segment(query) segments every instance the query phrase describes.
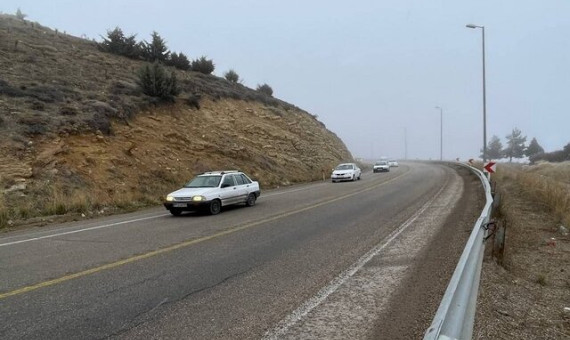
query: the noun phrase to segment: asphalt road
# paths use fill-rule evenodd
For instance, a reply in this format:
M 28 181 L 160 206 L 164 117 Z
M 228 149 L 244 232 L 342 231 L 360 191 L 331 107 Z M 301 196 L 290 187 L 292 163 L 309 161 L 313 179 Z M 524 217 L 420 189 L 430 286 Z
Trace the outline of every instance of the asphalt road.
M 414 262 L 430 244 L 463 195 L 463 180 L 452 167 L 437 164 L 407 163 L 387 173 L 364 173 L 361 181 L 340 183 L 322 182 L 263 192 L 255 207 L 226 208 L 217 216 L 193 214 L 173 217 L 160 207 L 130 214 L 0 235 L 0 339 L 93 339 L 114 338 L 137 339 L 166 338 L 189 339 L 321 338 L 382 338 L 374 328 L 383 321 L 377 319 L 393 305 L 391 297 L 401 295 L 400 283 L 412 274 Z M 406 254 L 408 265 L 390 263 L 389 259 Z M 446 259 L 452 268 L 459 255 Z M 342 297 L 352 295 L 350 302 Z

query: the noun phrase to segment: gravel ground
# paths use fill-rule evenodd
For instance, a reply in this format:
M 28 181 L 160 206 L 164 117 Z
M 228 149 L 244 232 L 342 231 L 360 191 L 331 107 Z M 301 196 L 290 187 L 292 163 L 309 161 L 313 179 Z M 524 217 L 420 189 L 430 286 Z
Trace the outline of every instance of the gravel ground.
M 501 197 L 500 221 L 507 226 L 504 260 L 503 266 L 499 266 L 490 256 L 486 256 L 483 266 L 482 278 L 479 294 L 475 328 L 473 335 L 473 339 L 570 339 L 570 309 L 570 292 L 570 237 L 559 231 L 560 223 L 547 208 L 521 191 L 515 183 L 507 181 L 499 186 Z

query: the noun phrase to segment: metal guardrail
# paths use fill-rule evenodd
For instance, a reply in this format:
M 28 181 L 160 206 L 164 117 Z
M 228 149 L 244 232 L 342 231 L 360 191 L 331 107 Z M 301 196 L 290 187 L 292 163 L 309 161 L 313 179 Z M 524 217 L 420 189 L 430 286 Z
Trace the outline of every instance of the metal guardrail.
M 493 199 L 491 192 L 491 186 L 486 176 L 480 170 L 464 164 L 457 163 L 468 168 L 479 176 L 484 187 L 486 198 L 486 203 L 480 216 L 477 221 L 464 249 L 430 327 L 429 327 L 424 336 L 424 340 L 471 339 L 473 330 L 478 290 L 485 245 L 484 240 L 486 233 L 486 226 L 490 218 Z

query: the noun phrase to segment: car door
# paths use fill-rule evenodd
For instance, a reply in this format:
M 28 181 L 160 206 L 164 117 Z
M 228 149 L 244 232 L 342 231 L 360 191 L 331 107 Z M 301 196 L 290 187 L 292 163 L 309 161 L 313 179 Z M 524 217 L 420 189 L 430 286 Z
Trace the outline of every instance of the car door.
M 234 204 L 237 202 L 239 196 L 239 192 L 233 175 L 227 173 L 222 180 L 220 187 L 220 198 L 223 206 L 227 205 Z
M 246 202 L 248 192 L 247 188 L 248 182 L 247 184 L 245 180 L 241 174 L 235 174 L 234 177 L 237 187 L 237 202 L 242 203 Z

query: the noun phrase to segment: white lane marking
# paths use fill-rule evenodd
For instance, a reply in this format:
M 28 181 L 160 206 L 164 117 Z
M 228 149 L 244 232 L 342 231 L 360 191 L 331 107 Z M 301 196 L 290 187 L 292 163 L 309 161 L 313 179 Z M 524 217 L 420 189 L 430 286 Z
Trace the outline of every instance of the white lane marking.
M 367 263 L 378 254 L 413 223 L 417 220 L 419 216 L 425 212 L 439 196 L 447 185 L 447 181 L 442 187 L 424 206 L 389 235 L 387 239 L 377 245 L 365 254 L 347 269 L 340 274 L 324 287 L 314 296 L 306 301 L 299 307 L 281 321 L 271 330 L 265 333 L 262 339 L 267 340 L 275 340 L 284 336 L 290 328 L 310 313 L 315 308 L 323 302 L 328 296 L 332 294 Z
M 101 225 L 87 228 L 74 230 L 60 233 L 53 234 L 16 241 L 4 243 L 0 243 L 0 247 L 13 245 L 45 239 L 50 238 L 77 233 L 94 230 L 106 228 L 114 226 L 126 224 L 163 217 L 165 216 L 169 216 L 169 214 L 163 214 L 161 215 L 148 217 L 135 219 L 124 221 Z
M 26 234 L 24 229 L 20 234 L 4 237 L 0 237 L 0 241 L 4 242 L 8 240 L 15 239 L 20 239 L 26 237 L 32 238 L 32 236 L 37 237 L 48 234 L 55 233 L 62 231 L 69 230 L 72 228 L 76 228 L 82 225 L 76 225 L 64 227 L 56 228 L 52 229 L 46 228 L 46 230 L 29 230 Z M 97 219 L 88 219 L 81 221 L 86 228 L 90 228 L 89 225 L 98 226 Z M 156 217 L 157 212 L 150 213 L 142 213 L 138 214 L 138 218 L 142 218 L 147 216 Z M 110 220 L 120 220 L 120 218 L 125 216 L 119 215 L 110 215 L 106 217 L 113 218 Z

